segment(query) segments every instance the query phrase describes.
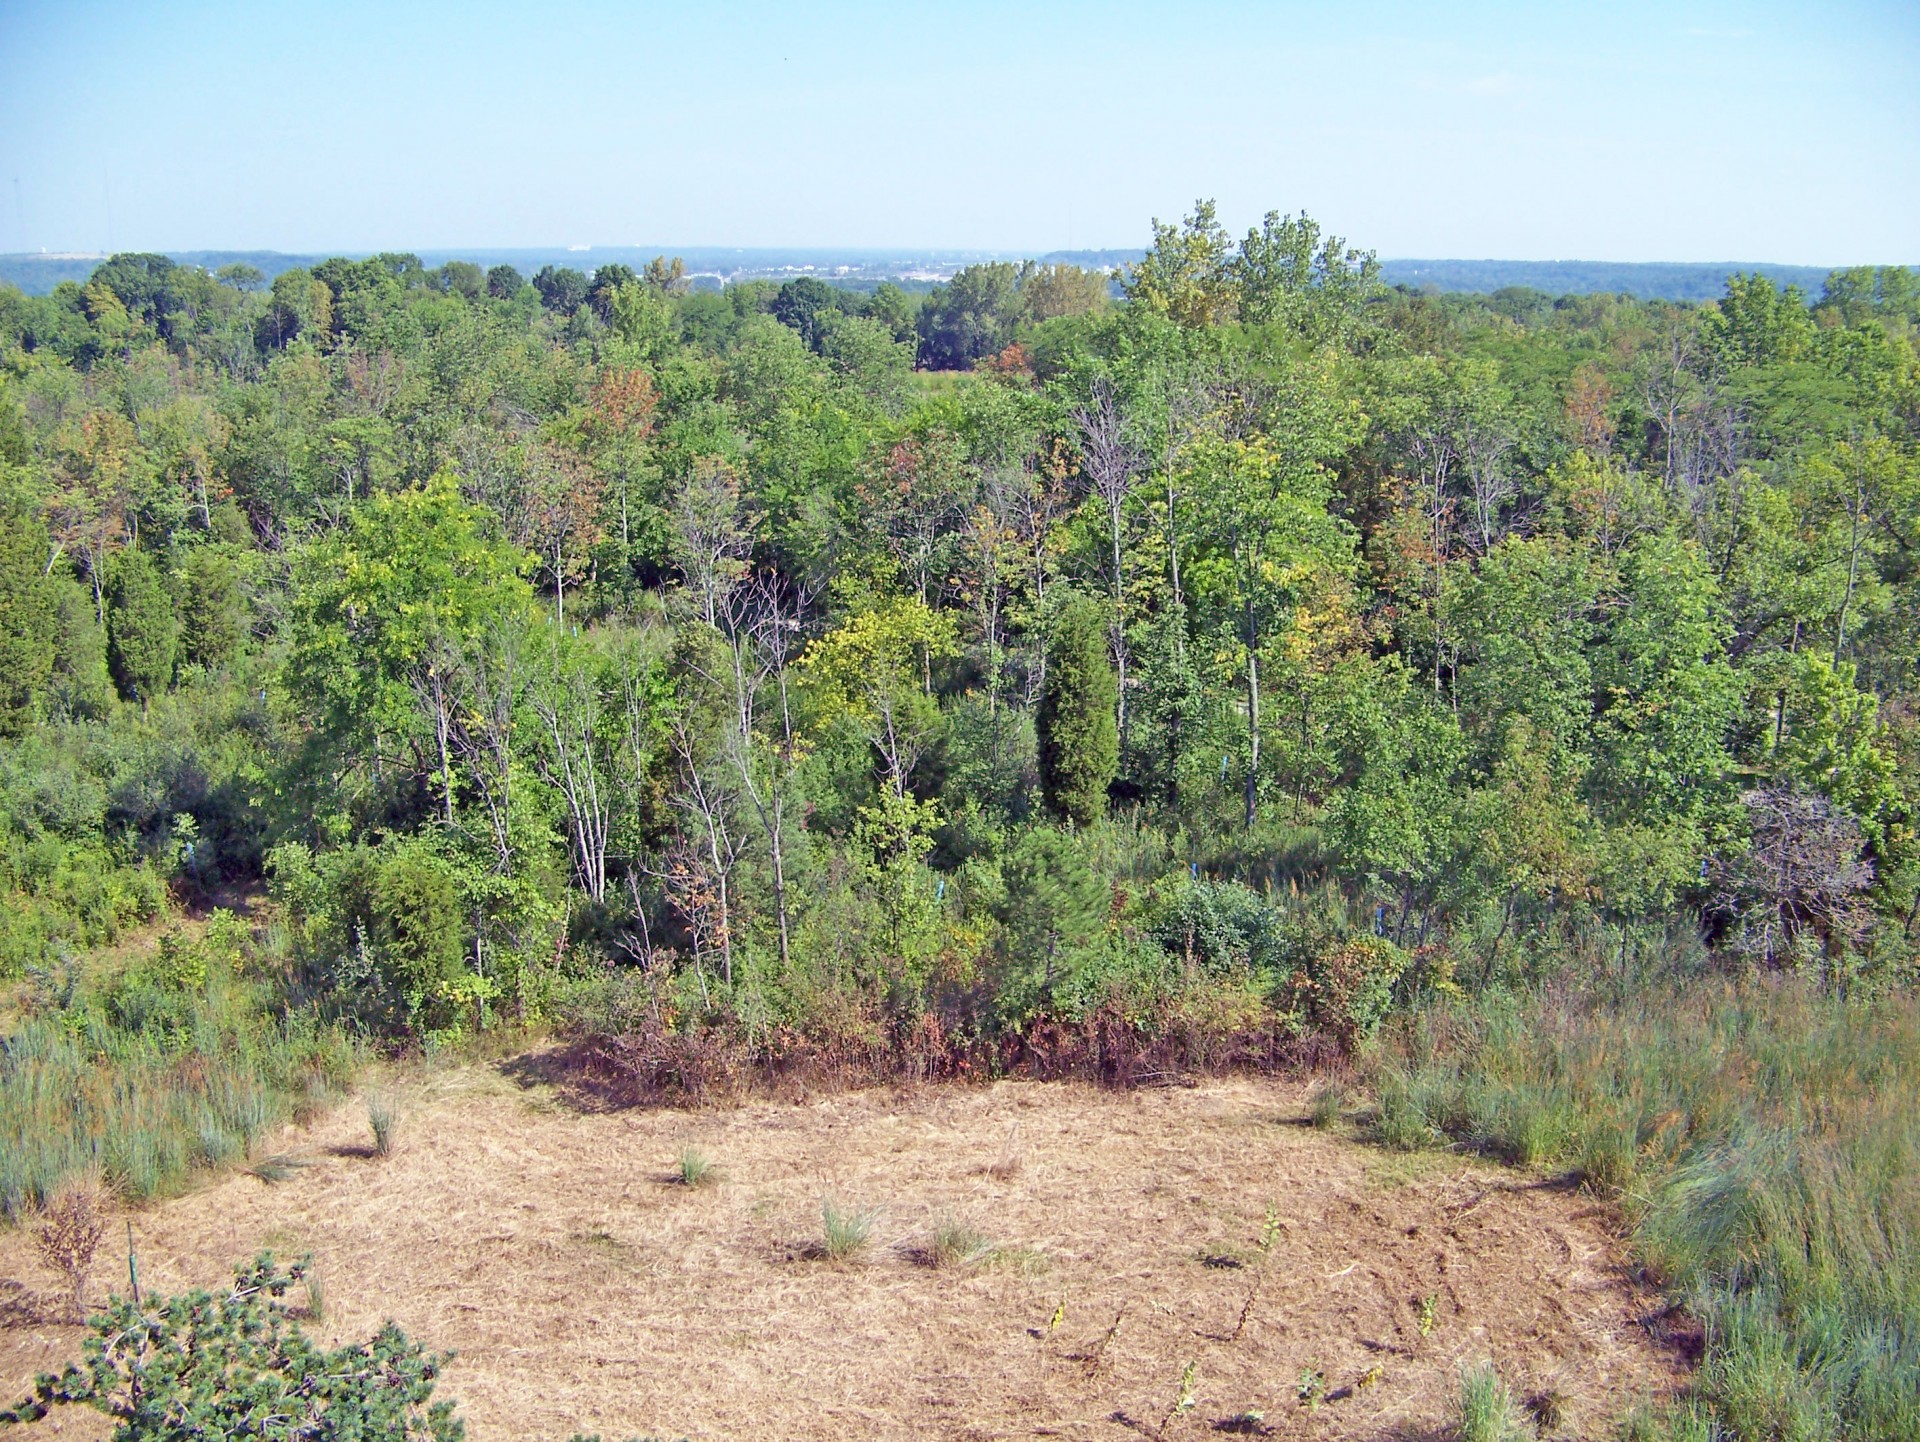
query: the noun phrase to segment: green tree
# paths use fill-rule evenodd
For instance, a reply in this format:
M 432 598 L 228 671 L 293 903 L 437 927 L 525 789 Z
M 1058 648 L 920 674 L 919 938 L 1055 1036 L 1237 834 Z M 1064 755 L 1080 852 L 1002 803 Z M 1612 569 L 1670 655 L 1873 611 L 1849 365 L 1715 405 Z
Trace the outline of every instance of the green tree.
M 1016 326 L 1024 316 L 1017 268 L 1009 262 L 997 262 L 966 267 L 956 273 L 947 285 L 936 287 L 923 302 L 918 317 L 921 364 L 932 369 L 965 369 L 981 358 L 997 353 L 1013 340 Z
M 286 677 L 290 691 L 321 728 L 344 739 L 407 734 L 416 716 L 415 679 L 434 663 L 435 643 L 458 644 L 486 639 L 494 625 L 531 605 L 524 554 L 497 537 L 487 515 L 463 501 L 451 476 L 441 475 L 421 488 L 374 497 L 353 510 L 345 528 L 315 541 L 294 559 L 295 586 Z
M 246 612 L 239 567 L 233 557 L 220 549 L 206 545 L 191 550 L 179 570 L 182 660 L 212 670 L 223 666 L 237 654 L 246 631 Z
M 1077 825 L 1087 825 L 1106 813 L 1108 789 L 1117 775 L 1119 755 L 1116 721 L 1116 682 L 1109 654 L 1109 628 L 1106 610 L 1088 597 L 1071 599 L 1055 616 L 1047 645 L 1045 678 L 1037 715 L 1041 785 L 1049 811 Z
M 1100 936 L 1109 906 L 1109 890 L 1073 837 L 1051 826 L 1036 826 L 1020 834 L 1000 866 L 1004 890 L 996 909 L 1004 970 L 998 986 L 1002 1013 L 1017 1018 L 1045 1004 L 1063 972 Z
M 145 550 L 129 549 L 116 554 L 109 568 L 106 592 L 108 664 L 121 696 L 148 706 L 154 697 L 163 694 L 171 682 L 178 653 L 179 623 L 174 602 L 156 565 Z
M 47 576 L 47 560 L 52 551 L 44 526 L 19 511 L 0 512 L 0 735 L 18 735 L 32 722 L 40 697 L 53 672 L 58 642 L 58 617 L 54 587 Z
M 504 263 L 491 267 L 486 274 L 486 289 L 489 296 L 495 299 L 510 299 L 517 295 L 526 283 L 525 279 L 515 267 Z
M 1238 288 L 1234 273 L 1234 247 L 1229 234 L 1218 224 L 1215 202 L 1201 199 L 1179 226 L 1153 221 L 1154 241 L 1145 257 L 1131 269 L 1124 286 L 1129 301 L 1143 309 L 1188 328 L 1203 328 L 1234 319 L 1238 304 Z

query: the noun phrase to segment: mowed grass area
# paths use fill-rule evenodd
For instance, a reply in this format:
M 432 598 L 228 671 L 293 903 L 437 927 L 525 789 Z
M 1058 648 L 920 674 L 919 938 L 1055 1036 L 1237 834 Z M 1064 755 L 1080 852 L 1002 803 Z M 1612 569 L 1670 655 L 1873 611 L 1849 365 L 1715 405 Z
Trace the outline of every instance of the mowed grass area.
M 1307 1086 L 1248 1078 L 1119 1093 L 1066 1082 L 878 1088 L 799 1103 L 762 1100 L 724 1109 L 583 1111 L 522 1072 L 466 1065 L 414 1074 L 390 1156 L 374 1154 L 364 1106 L 343 1106 L 278 1145 L 305 1162 L 276 1184 L 242 1173 L 133 1215 L 143 1283 L 158 1292 L 217 1282 L 258 1247 L 314 1255 L 329 1342 L 364 1335 L 389 1316 L 427 1346 L 458 1351 L 441 1390 L 458 1401 L 474 1442 L 632 1436 L 781 1439 L 1210 1436 L 1438 1439 L 1448 1435 L 1464 1373 L 1491 1363 L 1517 1403 L 1554 1416 L 1550 1438 L 1607 1437 L 1628 1414 L 1670 1396 L 1685 1366 L 1643 1323 L 1659 1296 L 1633 1284 L 1608 1213 L 1575 1189 L 1444 1152 L 1405 1159 L 1310 1126 Z M 0 1330 L 0 1385 L 14 1388 L 76 1345 L 77 1330 L 44 1324 Z M 22 1229 L 0 1235 L 0 1274 L 52 1295 Z
M 1849 999 L 1792 982 L 1696 980 L 1608 995 L 1547 992 L 1520 1000 L 1436 1010 L 1394 1024 L 1364 1070 L 1379 1104 L 1373 1134 L 1391 1147 L 1455 1144 L 1531 1166 L 1570 1169 L 1623 1208 L 1645 1270 L 1704 1327 L 1705 1356 L 1687 1401 L 1642 1425 L 1643 1433 L 1692 1441 L 1920 1438 L 1920 1003 L 1905 991 Z

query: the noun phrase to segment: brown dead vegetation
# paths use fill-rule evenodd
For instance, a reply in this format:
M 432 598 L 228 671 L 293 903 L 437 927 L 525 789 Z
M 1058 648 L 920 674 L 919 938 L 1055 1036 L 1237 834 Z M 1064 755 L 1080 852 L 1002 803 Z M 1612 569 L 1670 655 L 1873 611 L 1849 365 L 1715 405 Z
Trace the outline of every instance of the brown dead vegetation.
M 767 1099 L 726 1110 L 576 1110 L 552 1089 L 472 1066 L 429 1077 L 410 1100 L 407 1144 L 380 1161 L 361 1156 L 365 1111 L 350 1105 L 278 1144 L 313 1161 L 273 1186 L 244 1174 L 135 1216 L 143 1285 L 164 1291 L 214 1283 L 259 1247 L 313 1254 L 326 1286 L 325 1337 L 360 1336 L 389 1316 L 430 1347 L 458 1350 L 445 1379 L 477 1442 L 607 1435 L 812 1438 L 1209 1436 L 1221 1431 L 1290 1438 L 1442 1438 L 1462 1365 L 1492 1359 L 1517 1395 L 1553 1398 L 1551 1437 L 1589 1437 L 1672 1387 L 1680 1361 L 1642 1325 L 1657 1303 L 1629 1282 L 1607 1217 L 1576 1191 L 1443 1156 L 1396 1157 L 1308 1127 L 1305 1089 L 1257 1078 L 1136 1092 L 1025 1082 L 849 1092 L 802 1104 Z M 79 1330 L 14 1305 L 0 1313 L 0 1383 L 10 1394 L 77 1348 Z M 851 1260 L 819 1261 L 823 1200 L 876 1214 L 870 1242 Z M 51 1285 L 23 1233 L 0 1236 L 0 1275 L 21 1290 Z M 711 1160 L 723 1179 L 696 1189 L 678 1183 L 674 1158 L 688 1146 Z M 964 1265 L 927 1265 L 943 1248 L 965 1250 Z M 62 1435 L 93 1435 L 73 1416 Z

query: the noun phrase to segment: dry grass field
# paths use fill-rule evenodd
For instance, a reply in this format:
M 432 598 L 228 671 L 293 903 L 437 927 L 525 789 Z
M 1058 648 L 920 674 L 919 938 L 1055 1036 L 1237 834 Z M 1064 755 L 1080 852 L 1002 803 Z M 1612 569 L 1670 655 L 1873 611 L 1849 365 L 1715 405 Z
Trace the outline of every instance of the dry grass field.
M 144 1283 L 161 1290 L 213 1284 L 258 1248 L 315 1255 L 329 1340 L 364 1334 L 389 1315 L 431 1347 L 458 1351 L 445 1379 L 477 1442 L 562 1441 L 575 1431 L 699 1438 L 1194 1438 L 1224 1433 L 1316 1438 L 1443 1439 L 1461 1367 L 1490 1359 L 1561 1437 L 1600 1437 L 1637 1404 L 1670 1391 L 1683 1362 L 1648 1330 L 1656 1299 L 1629 1281 L 1608 1218 L 1579 1193 L 1444 1156 L 1388 1154 L 1306 1126 L 1306 1093 L 1292 1084 L 1238 1080 L 1128 1094 L 1032 1083 L 857 1093 L 705 1111 L 576 1109 L 549 1087 L 473 1065 L 412 1080 L 393 1155 L 372 1156 L 363 1107 L 347 1106 L 281 1139 L 281 1150 L 307 1163 L 276 1184 L 242 1173 L 133 1217 Z M 12 1396 L 77 1347 L 78 1329 L 53 1324 L 54 1286 L 19 1229 L 0 1237 L 0 1382 Z M 840 1260 L 821 1255 L 824 1201 L 872 1220 L 868 1243 Z M 692 1146 L 713 1165 L 702 1186 L 681 1183 L 675 1158 Z M 105 1435 L 94 1414 L 68 1414 L 58 1436 Z M 99 1266 L 96 1288 L 123 1271 L 118 1256 Z M 51 1421 L 17 1435 L 55 1436 Z

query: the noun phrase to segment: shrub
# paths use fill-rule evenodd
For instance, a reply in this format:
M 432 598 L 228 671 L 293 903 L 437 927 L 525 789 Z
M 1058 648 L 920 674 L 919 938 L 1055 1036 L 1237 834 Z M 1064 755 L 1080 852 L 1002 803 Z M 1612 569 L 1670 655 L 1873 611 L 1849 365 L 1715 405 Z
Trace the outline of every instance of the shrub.
M 1254 970 L 1274 964 L 1278 956 L 1280 918 L 1267 898 L 1245 885 L 1230 881 L 1197 880 L 1180 883 L 1173 897 L 1152 924 L 1149 933 L 1170 955 L 1190 959 L 1212 974 Z
M 1407 954 L 1385 938 L 1365 935 L 1348 939 L 1323 953 L 1293 980 L 1295 993 L 1313 1027 L 1334 1037 L 1350 1053 L 1361 1039 L 1373 1034 L 1390 1009 L 1395 984 L 1407 968 Z
M 105 1230 L 105 1218 L 101 1215 L 95 1189 L 84 1184 L 68 1187 L 46 1207 L 36 1228 L 35 1241 L 42 1260 L 52 1269 L 61 1274 L 68 1284 L 75 1321 L 85 1321 L 85 1287 L 96 1251 Z
M 32 1395 L 0 1415 L 0 1422 L 38 1421 L 58 1406 L 85 1405 L 116 1419 L 115 1442 L 186 1442 L 203 1437 L 372 1438 L 401 1442 L 458 1442 L 465 1434 L 451 1402 L 430 1400 L 445 1358 L 426 1353 L 391 1322 L 367 1341 L 329 1352 L 316 1347 L 293 1322 L 283 1296 L 308 1273 L 304 1261 L 282 1272 L 265 1252 L 252 1265 L 237 1270 L 232 1288 L 222 1295 L 201 1291 L 136 1303 L 119 1298 L 91 1322 L 82 1361 L 38 1380 Z

